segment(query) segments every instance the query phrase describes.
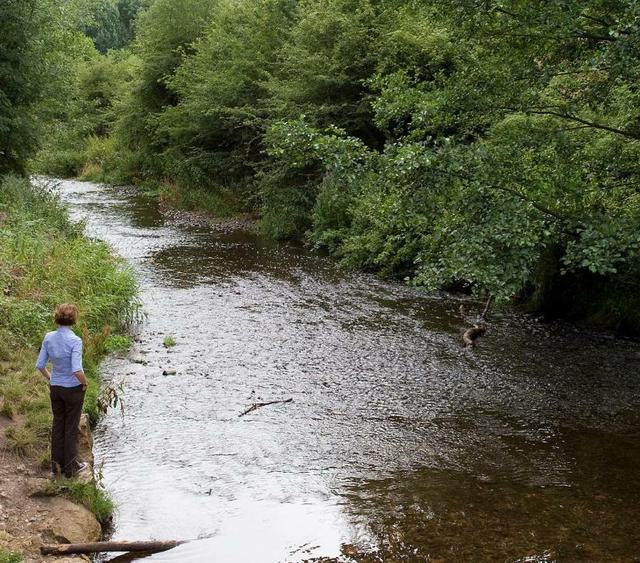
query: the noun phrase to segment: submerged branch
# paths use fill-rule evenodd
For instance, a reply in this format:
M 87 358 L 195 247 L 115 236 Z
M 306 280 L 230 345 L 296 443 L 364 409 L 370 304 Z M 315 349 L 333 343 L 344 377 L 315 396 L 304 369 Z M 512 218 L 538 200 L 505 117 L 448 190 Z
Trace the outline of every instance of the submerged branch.
M 258 403 L 254 403 L 246 410 L 238 415 L 239 418 L 259 408 L 266 406 L 275 404 L 288 403 L 293 402 L 293 397 L 285 400 L 278 400 Z
M 486 320 L 489 310 L 493 301 L 493 295 L 490 295 L 487 301 L 483 311 L 481 315 L 481 320 Z

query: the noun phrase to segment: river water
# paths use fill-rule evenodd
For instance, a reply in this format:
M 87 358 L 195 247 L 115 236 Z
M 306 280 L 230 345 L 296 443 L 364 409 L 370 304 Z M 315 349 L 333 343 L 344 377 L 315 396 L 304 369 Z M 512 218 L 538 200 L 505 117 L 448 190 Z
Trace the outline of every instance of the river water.
M 105 240 L 132 264 L 140 280 L 145 315 L 132 353 L 105 361 L 104 380 L 124 388 L 125 412 L 111 411 L 97 427 L 95 451 L 105 484 L 117 504 L 114 539 L 192 539 L 197 540 L 146 560 L 156 562 L 395 561 L 640 561 L 640 344 L 559 324 L 546 325 L 516 313 L 493 312 L 490 329 L 473 352 L 461 348 L 461 332 L 481 305 L 444 295 L 431 295 L 366 275 L 341 271 L 331 259 L 292 245 L 276 245 L 248 232 L 222 230 L 163 215 L 154 201 L 134 190 L 64 180 L 58 188 L 75 218 L 85 219 L 87 234 Z M 239 417 L 253 403 L 292 398 L 292 402 L 266 406 Z M 165 337 L 175 338 L 175 347 L 163 347 Z M 469 311 L 463 319 L 462 302 Z

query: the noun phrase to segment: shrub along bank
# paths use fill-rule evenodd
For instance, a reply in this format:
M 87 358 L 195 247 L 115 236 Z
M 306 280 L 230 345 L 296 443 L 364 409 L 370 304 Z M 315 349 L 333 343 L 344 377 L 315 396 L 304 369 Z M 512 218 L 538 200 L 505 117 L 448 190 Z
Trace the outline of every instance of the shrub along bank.
M 87 178 L 158 185 L 171 202 L 193 208 L 201 202 L 214 211 L 258 211 L 264 232 L 277 238 L 304 237 L 314 245 L 327 248 L 347 264 L 401 278 L 430 289 L 462 287 L 500 302 L 527 302 L 534 308 L 615 328 L 640 331 L 640 299 L 637 292 L 640 269 L 640 101 L 640 6 L 632 0 L 570 0 L 560 3 L 529 3 L 518 0 L 449 2 L 393 0 L 153 0 L 138 12 L 135 38 L 128 48 L 101 55 L 87 46 L 67 87 L 69 102 L 49 120 L 50 140 L 36 162 L 42 171 L 80 174 Z
M 33 367 L 43 335 L 54 328 L 52 312 L 56 304 L 73 301 L 78 307 L 80 314 L 79 322 L 75 329 L 84 341 L 84 368 L 90 380 L 85 402 L 85 410 L 95 423 L 100 414 L 99 397 L 100 388 L 98 364 L 107 351 L 128 344 L 124 333 L 137 314 L 135 277 L 122 261 L 113 256 L 106 244 L 90 240 L 83 236 L 82 226 L 71 221 L 55 195 L 46 188 L 33 186 L 27 179 L 9 176 L 0 181 L 0 348 L 0 415 L 3 419 L 6 446 L 15 453 L 39 460 L 48 468 L 51 417 L 47 382 Z M 90 508 L 100 507 L 100 519 L 106 519 L 105 503 L 96 500 L 102 493 L 87 490 L 85 485 L 81 495 L 74 489 L 75 495 Z

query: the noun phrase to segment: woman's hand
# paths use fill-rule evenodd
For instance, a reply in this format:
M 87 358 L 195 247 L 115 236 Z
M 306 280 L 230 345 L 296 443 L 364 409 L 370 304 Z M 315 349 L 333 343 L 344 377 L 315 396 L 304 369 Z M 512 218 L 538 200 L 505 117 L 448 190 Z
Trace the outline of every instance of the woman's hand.
M 73 374 L 78 380 L 83 387 L 83 390 L 87 390 L 86 389 L 88 385 L 88 381 L 85 374 L 83 370 L 80 370 L 73 373 Z

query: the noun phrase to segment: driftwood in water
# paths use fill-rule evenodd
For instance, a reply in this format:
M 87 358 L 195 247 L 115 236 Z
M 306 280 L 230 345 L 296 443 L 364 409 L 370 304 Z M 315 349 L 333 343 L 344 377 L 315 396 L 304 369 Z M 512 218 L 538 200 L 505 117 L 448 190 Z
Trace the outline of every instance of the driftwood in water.
M 473 347 L 475 344 L 475 340 L 486 332 L 486 327 L 476 324 L 469 328 L 464 332 L 463 336 L 463 340 L 466 347 Z
M 494 296 L 490 295 L 479 318 L 483 320 L 486 320 L 489 311 L 493 302 Z M 464 303 L 459 306 L 459 313 L 462 318 L 465 318 L 467 314 L 467 310 Z
M 106 552 L 132 552 L 155 553 L 171 549 L 186 542 L 182 541 L 135 541 L 131 542 L 123 541 L 105 541 L 100 542 L 69 544 L 47 545 L 40 546 L 42 555 L 88 554 Z
M 481 315 L 482 320 L 486 320 L 486 318 L 493 300 L 493 296 L 491 294 L 488 299 Z
M 237 416 L 241 417 L 259 408 L 270 405 L 284 403 L 290 403 L 294 399 L 290 398 L 285 400 L 278 400 L 266 402 L 254 403 L 246 410 Z

